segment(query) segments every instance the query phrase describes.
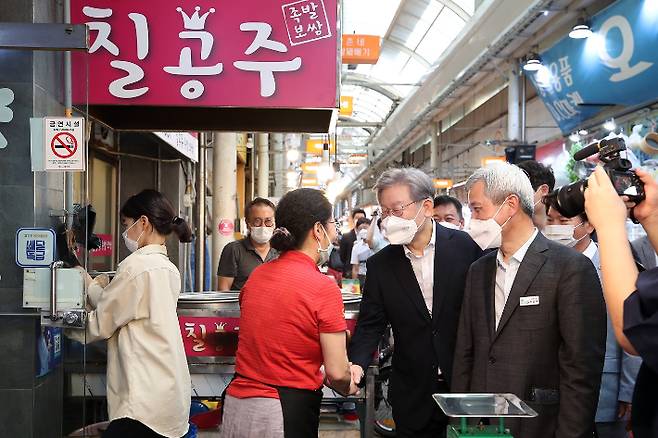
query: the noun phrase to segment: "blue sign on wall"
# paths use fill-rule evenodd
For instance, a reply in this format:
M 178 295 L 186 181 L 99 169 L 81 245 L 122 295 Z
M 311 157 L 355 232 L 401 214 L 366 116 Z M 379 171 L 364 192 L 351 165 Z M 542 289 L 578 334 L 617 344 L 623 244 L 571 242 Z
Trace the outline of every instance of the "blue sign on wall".
M 540 54 L 543 68 L 529 76 L 541 98 L 564 134 L 574 131 L 584 122 L 593 117 L 611 104 L 629 106 L 647 104 L 658 100 L 658 9 L 658 0 L 620 0 L 591 18 L 591 27 L 594 34 L 586 39 L 564 38 L 551 48 Z
M 48 267 L 55 260 L 56 244 L 56 237 L 55 233 L 52 229 L 40 228 L 21 228 L 17 230 L 15 245 L 15 259 L 18 266 L 23 268 L 44 267 Z

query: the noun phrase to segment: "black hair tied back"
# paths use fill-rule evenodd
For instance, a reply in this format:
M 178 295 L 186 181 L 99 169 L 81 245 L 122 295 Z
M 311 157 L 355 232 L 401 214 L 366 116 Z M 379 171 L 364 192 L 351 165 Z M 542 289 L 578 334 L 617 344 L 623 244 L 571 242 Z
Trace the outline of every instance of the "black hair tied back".
M 191 229 L 187 223 L 184 219 L 176 216 L 172 220 L 172 225 L 173 231 L 178 237 L 180 242 L 187 243 L 192 242 L 193 236 Z
M 157 191 L 147 189 L 131 197 L 126 201 L 121 210 L 121 215 L 127 218 L 138 220 L 141 216 L 146 216 L 155 229 L 161 234 L 165 236 L 175 233 L 181 242 L 187 243 L 192 241 L 193 237 L 192 231 L 186 221 L 175 214 L 175 211 L 170 201 L 161 193 Z
M 280 252 L 299 249 L 303 246 L 315 224 L 319 222 L 325 226 L 332 215 L 332 206 L 324 194 L 319 190 L 308 188 L 300 188 L 287 193 L 279 202 L 275 214 L 275 220 L 278 227 L 275 231 L 270 242 L 271 246 Z
M 296 240 L 294 236 L 284 227 L 279 227 L 274 230 L 273 235 L 270 241 L 271 246 L 278 251 L 282 252 L 290 250 L 296 248 Z

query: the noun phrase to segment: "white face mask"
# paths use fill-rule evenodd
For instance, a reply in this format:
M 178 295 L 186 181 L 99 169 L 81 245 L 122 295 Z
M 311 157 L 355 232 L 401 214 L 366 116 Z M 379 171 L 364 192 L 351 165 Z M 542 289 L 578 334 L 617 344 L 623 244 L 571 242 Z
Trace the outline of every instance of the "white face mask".
M 318 247 L 319 259 L 317 263 L 318 266 L 321 266 L 328 262 L 331 254 L 334 248 L 334 246 L 329 237 L 326 229 L 322 226 L 323 231 L 329 242 L 327 249 L 323 249 L 320 240 L 318 240 Z
M 411 243 L 418 231 L 419 227 L 416 222 L 417 216 L 424 210 L 420 207 L 414 219 L 406 219 L 391 215 L 382 220 L 382 230 L 385 237 L 392 245 L 407 245 Z
M 274 229 L 273 227 L 269 227 L 263 226 L 265 227 L 252 227 L 249 232 L 249 234 L 253 241 L 259 244 L 264 244 L 270 241 L 273 234 Z
M 123 239 L 126 247 L 130 253 L 132 253 L 136 251 L 139 247 L 139 241 L 142 236 L 144 232 L 144 230 L 141 232 L 137 239 L 138 240 L 133 240 L 128 237 L 128 231 L 139 222 L 135 221 L 132 225 L 125 230 L 122 234 Z
M 499 248 L 502 243 L 502 229 L 512 217 L 508 218 L 501 226 L 494 220 L 507 200 L 506 199 L 496 212 L 492 218 L 485 220 L 475 219 L 471 219 L 468 230 L 466 231 L 471 237 L 481 248 L 483 250 L 495 248 Z
M 442 222 L 444 221 L 440 222 L 439 221 L 439 225 L 449 229 L 460 230 L 460 227 L 452 223 L 448 222 Z
M 573 247 L 577 245 L 581 240 L 588 236 L 586 235 L 578 239 L 574 239 L 573 235 L 576 228 L 584 224 L 582 221 L 580 224 L 576 226 L 568 224 L 548 225 L 544 228 L 543 233 L 547 238 L 553 241 L 564 245 L 569 247 Z
M 367 229 L 362 229 L 361 231 L 360 229 L 357 235 L 357 238 L 362 240 L 366 240 L 367 239 L 368 231 Z

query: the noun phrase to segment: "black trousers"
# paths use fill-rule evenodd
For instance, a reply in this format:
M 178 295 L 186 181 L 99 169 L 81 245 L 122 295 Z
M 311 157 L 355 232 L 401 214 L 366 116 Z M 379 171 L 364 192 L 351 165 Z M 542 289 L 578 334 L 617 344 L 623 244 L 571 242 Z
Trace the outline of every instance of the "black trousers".
M 316 437 L 318 434 L 320 410 L 322 398 L 322 389 L 312 390 L 294 388 L 270 385 L 270 384 L 259 382 L 260 383 L 273 388 L 277 390 L 282 409 L 284 428 L 284 438 L 301 438 Z M 222 395 L 222 403 L 224 402 L 226 393 L 227 386 Z M 235 373 L 233 379 L 237 377 L 247 378 Z
M 322 397 L 322 390 L 313 391 L 283 387 L 276 387 L 278 392 L 282 408 L 284 424 L 284 438 L 299 438 L 314 437 L 318 435 L 320 410 Z
M 439 407 L 431 400 L 435 408 L 432 416 L 429 422 L 425 425 L 407 424 L 396 420 L 396 438 L 441 438 L 445 437 L 447 426 L 450 420 L 443 413 Z M 435 384 L 434 393 L 445 393 L 449 392 L 449 387 L 445 381 L 440 381 Z M 395 419 L 395 411 L 394 416 Z
M 127 418 L 124 418 L 111 421 L 106 431 L 102 433 L 102 438 L 165 438 L 164 436 L 160 435 L 142 423 L 133 419 Z

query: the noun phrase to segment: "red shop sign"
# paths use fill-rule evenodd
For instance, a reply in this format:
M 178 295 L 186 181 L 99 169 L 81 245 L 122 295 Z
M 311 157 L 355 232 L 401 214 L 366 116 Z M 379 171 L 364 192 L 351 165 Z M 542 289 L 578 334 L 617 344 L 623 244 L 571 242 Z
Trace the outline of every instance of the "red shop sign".
M 179 316 L 179 324 L 185 350 L 187 356 L 235 356 L 237 349 L 237 343 L 239 327 L 239 318 L 207 317 L 193 317 Z
M 113 236 L 109 234 L 96 234 L 101 240 L 101 247 L 90 251 L 89 254 L 92 257 L 104 257 L 113 255 Z
M 86 98 L 85 79 L 89 71 L 89 103 L 93 105 L 129 105 L 274 108 L 337 108 L 337 0 L 200 0 L 189 2 L 175 0 L 72 0 L 72 21 L 89 25 L 90 35 L 89 55 L 75 54 L 74 71 L 76 75 L 74 94 L 75 102 L 84 102 Z
M 239 318 L 221 317 L 195 317 L 179 316 L 179 324 L 183 340 L 186 356 L 217 356 L 228 357 L 235 356 L 237 351 L 239 324 Z M 354 334 L 356 320 L 347 320 L 348 329 Z

